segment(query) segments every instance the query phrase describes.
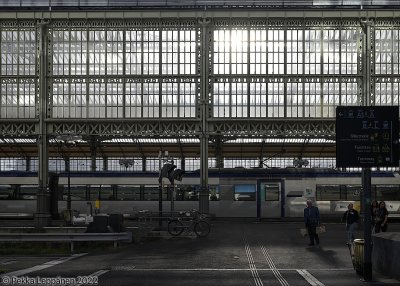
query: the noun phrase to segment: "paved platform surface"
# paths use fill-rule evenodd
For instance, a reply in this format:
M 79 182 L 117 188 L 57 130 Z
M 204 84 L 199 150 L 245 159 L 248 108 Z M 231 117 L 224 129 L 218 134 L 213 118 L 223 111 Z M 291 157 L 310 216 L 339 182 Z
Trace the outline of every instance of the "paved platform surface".
M 66 285 L 202 285 L 254 285 L 258 286 L 277 285 L 285 286 L 290 285 L 320 285 L 400 285 L 400 281 L 381 276 L 375 273 L 373 282 L 362 282 L 353 269 L 348 249 L 345 244 L 346 236 L 343 224 L 327 224 L 327 233 L 321 236 L 321 245 L 317 247 L 309 247 L 307 238 L 301 237 L 299 230 L 304 225 L 296 222 L 275 223 L 266 221 L 261 223 L 230 221 L 214 221 L 211 233 L 207 238 L 199 239 L 193 236 L 173 237 L 166 235 L 160 238 L 124 246 L 116 250 L 110 250 L 97 254 L 77 255 L 73 257 L 0 257 L 0 268 L 7 270 L 1 285 L 24 285 L 20 283 L 5 283 L 4 278 L 13 276 L 33 278 L 63 277 L 78 279 Z M 400 231 L 400 224 L 393 224 L 388 227 L 392 231 Z M 360 231 L 357 236 L 362 237 Z

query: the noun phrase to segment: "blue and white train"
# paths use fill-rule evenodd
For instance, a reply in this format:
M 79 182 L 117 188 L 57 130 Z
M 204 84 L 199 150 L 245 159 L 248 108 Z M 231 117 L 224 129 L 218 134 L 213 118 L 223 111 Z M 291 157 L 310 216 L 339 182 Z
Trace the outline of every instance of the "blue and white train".
M 306 199 L 312 199 L 319 208 L 323 216 L 340 216 L 347 208 L 348 203 L 352 202 L 359 206 L 360 195 L 362 191 L 360 173 L 341 172 L 331 169 L 294 168 L 276 169 L 250 169 L 237 168 L 233 169 L 209 169 L 209 199 L 210 213 L 217 217 L 291 218 L 302 217 Z M 136 211 L 143 210 L 158 211 L 159 201 L 158 173 L 150 172 L 129 173 L 125 172 L 70 172 L 70 195 L 73 209 L 86 214 L 87 202 L 93 203 L 99 199 L 101 203 L 101 213 L 121 213 L 128 216 Z M 6 218 L 15 217 L 32 217 L 36 209 L 37 173 L 10 171 L 12 172 L 0 172 L 0 217 Z M 386 202 L 390 217 L 400 217 L 400 175 L 396 172 L 372 172 L 372 199 Z M 177 182 L 175 190 L 174 201 L 175 210 L 199 209 L 200 174 L 198 170 L 185 174 L 181 182 Z M 58 212 L 65 210 L 68 193 L 68 173 L 60 173 L 58 183 L 51 191 L 58 208 Z M 165 180 L 163 191 L 163 210 L 170 210 L 172 188 Z

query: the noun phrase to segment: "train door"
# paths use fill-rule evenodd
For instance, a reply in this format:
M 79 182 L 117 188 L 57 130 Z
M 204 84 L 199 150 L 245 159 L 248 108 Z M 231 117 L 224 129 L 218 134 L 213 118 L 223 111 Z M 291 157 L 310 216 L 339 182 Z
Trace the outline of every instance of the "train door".
M 284 217 L 284 194 L 284 184 L 282 180 L 258 180 L 257 187 L 257 218 L 277 218 Z

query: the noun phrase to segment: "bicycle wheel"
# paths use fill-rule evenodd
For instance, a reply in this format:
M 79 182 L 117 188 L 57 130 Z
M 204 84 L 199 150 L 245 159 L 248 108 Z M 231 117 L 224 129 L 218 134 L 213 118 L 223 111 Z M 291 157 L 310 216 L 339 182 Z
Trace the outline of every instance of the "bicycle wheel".
M 204 221 L 200 220 L 202 221 L 199 221 L 195 224 L 194 229 L 195 232 L 198 237 L 206 237 L 210 232 L 210 224 L 208 222 Z
M 176 220 L 173 220 L 169 221 L 168 226 L 168 231 L 172 236 L 176 236 L 180 235 L 183 231 L 184 229 L 183 225 L 181 221 L 174 219 Z

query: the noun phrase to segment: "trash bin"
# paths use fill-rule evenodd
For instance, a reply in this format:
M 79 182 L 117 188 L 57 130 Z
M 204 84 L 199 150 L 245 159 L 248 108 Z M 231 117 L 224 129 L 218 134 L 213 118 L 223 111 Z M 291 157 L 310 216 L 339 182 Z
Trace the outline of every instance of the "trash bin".
M 109 216 L 107 215 L 95 215 L 93 218 L 93 224 L 94 232 L 97 233 L 107 233 L 111 231 L 108 229 L 109 221 Z
M 109 217 L 109 224 L 113 231 L 118 233 L 124 231 L 123 222 L 123 215 L 121 214 L 110 214 Z
M 364 267 L 364 239 L 355 239 L 354 242 L 354 267 L 358 275 L 363 275 Z

